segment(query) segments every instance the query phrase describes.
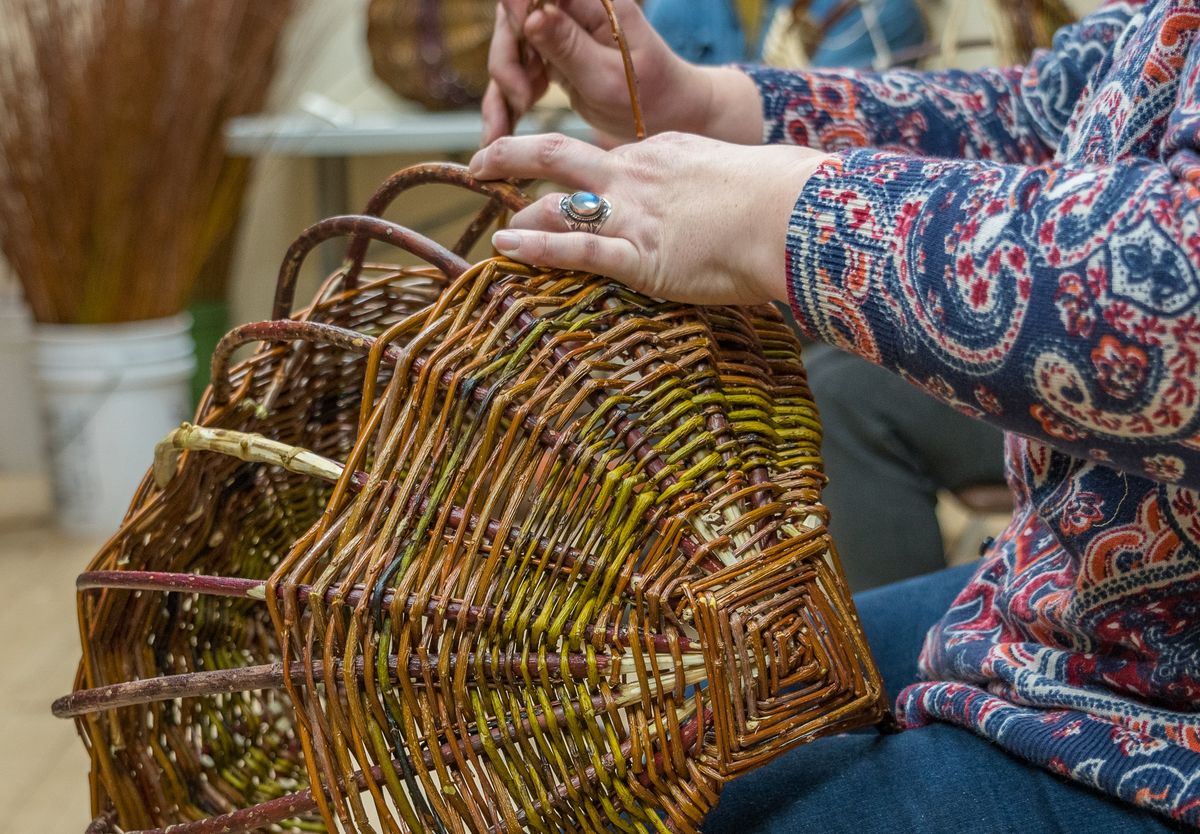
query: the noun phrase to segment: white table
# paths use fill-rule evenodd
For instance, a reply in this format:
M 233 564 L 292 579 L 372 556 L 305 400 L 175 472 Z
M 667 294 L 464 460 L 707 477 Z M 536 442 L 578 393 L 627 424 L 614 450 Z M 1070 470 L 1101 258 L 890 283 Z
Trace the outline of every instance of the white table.
M 325 119 L 306 113 L 276 115 L 264 114 L 234 118 L 225 125 L 226 152 L 234 157 L 288 156 L 312 159 L 316 178 L 316 206 L 318 218 L 346 214 L 350 208 L 348 177 L 349 159 L 358 156 L 397 154 L 427 154 L 431 160 L 472 153 L 479 148 L 482 124 L 479 111 L 425 112 L 395 112 L 334 114 L 339 118 Z M 564 110 L 535 111 L 520 122 L 515 132 L 518 136 L 557 131 L 573 137 L 590 140 L 593 132 L 579 116 Z M 340 264 L 337 250 L 323 246 L 322 264 L 330 272 Z
M 276 155 L 344 159 L 355 156 L 409 153 L 463 153 L 478 150 L 482 128 L 479 111 L 454 111 L 450 112 L 389 112 L 356 114 L 335 124 L 307 114 L 255 115 L 231 119 L 225 129 L 227 152 L 235 156 L 255 156 Z M 592 130 L 576 115 L 561 110 L 533 113 L 519 123 L 516 134 L 525 135 L 554 131 L 588 140 Z

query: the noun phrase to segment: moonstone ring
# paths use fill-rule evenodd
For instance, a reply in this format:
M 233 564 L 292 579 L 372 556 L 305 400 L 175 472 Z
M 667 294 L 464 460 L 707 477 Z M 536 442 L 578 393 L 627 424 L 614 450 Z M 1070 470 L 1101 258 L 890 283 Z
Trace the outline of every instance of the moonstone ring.
M 611 206 L 608 200 L 594 193 L 587 191 L 578 191 L 562 198 L 559 205 L 567 225 L 574 231 L 598 232 L 611 213 Z

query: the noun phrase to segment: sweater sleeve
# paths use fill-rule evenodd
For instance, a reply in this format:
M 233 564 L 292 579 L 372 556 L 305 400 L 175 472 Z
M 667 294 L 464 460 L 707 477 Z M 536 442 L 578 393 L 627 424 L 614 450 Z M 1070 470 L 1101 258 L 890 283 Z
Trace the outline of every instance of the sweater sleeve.
M 1050 163 L 1034 166 L 984 161 L 936 160 L 872 150 L 846 150 L 825 163 L 805 185 L 792 214 L 787 246 L 791 302 L 801 326 L 811 334 L 888 367 L 961 410 L 1074 454 L 1162 481 L 1200 487 L 1200 46 L 1191 50 L 1158 158 L 1128 158 L 1116 163 Z
M 760 67 L 744 67 L 759 89 L 764 115 L 764 142 L 802 144 L 831 152 L 866 147 L 935 157 L 977 159 L 1035 164 L 1051 159 L 1071 115 L 1071 109 L 1095 74 L 1104 69 L 1136 3 L 1109 1 L 1096 13 L 1056 34 L 1052 50 L 1039 52 L 1027 67 L 975 71 L 914 71 L 898 69 L 881 72 L 842 69 L 794 71 Z

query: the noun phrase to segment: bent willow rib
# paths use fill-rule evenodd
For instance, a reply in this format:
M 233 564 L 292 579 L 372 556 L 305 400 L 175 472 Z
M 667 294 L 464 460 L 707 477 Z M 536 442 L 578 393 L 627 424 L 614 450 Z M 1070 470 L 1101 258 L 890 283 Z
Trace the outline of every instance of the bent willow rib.
M 772 308 L 699 308 L 650 300 L 596 275 L 537 269 L 495 257 L 468 267 L 456 252 L 377 216 L 400 190 L 439 180 L 479 191 L 486 202 L 467 239 L 526 198 L 513 186 L 483 188 L 459 168 L 436 165 L 400 173 L 373 200 L 368 215 L 338 218 L 312 228 L 290 251 L 281 274 L 275 320 L 236 328 L 215 352 L 213 385 L 193 421 L 164 439 L 123 525 L 77 583 L 83 654 L 74 693 L 55 703 L 55 713 L 75 720 L 92 759 L 93 832 L 343 831 L 348 832 L 695 832 L 727 780 L 820 735 L 886 721 L 883 696 L 825 527 L 818 423 L 794 335 Z M 304 311 L 290 314 L 296 276 L 313 246 L 338 235 L 349 239 L 349 257 Z M 425 259 L 425 266 L 394 268 L 364 262 L 368 237 Z M 250 342 L 259 350 L 235 367 L 232 352 Z

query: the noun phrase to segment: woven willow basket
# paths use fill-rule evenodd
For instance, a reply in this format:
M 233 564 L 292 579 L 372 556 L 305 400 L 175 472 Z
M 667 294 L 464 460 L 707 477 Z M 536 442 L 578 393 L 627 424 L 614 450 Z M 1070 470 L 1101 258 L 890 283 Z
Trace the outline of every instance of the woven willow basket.
M 532 268 L 500 258 L 470 266 L 462 257 L 501 214 L 529 204 L 517 185 L 476 183 L 460 166 L 428 165 L 402 171 L 383 185 L 362 215 L 328 219 L 307 230 L 285 255 L 271 320 L 233 329 L 213 356 L 213 380 L 195 419 L 164 440 L 122 526 L 77 581 L 83 656 L 74 693 L 55 702 L 55 714 L 74 718 L 91 756 L 92 834 L 115 831 L 203 834 L 255 831 L 438 832 L 696 831 L 726 781 L 820 735 L 889 721 L 884 696 L 825 527 L 818 421 L 794 335 L 773 308 L 702 308 L 654 301 L 595 275 Z M 449 249 L 381 217 L 398 193 L 429 181 L 454 184 L 486 195 L 486 205 Z M 291 314 L 296 276 L 319 242 L 349 236 L 348 258 L 303 312 Z M 422 266 L 363 266 L 371 239 L 405 251 Z M 231 368 L 234 350 L 258 342 L 253 357 Z

